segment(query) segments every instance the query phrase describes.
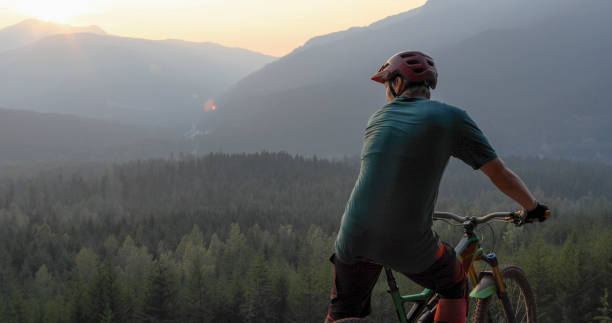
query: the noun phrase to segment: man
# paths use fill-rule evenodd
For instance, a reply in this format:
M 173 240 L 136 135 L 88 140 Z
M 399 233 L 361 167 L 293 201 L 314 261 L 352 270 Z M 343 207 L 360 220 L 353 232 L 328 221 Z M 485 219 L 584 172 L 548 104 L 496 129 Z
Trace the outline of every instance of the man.
M 433 58 L 420 52 L 402 52 L 391 57 L 371 79 L 385 84 L 388 103 L 371 116 L 365 131 L 360 173 L 344 212 L 335 246 L 335 252 L 330 259 L 335 270 L 330 302 L 326 323 L 350 317 L 366 317 L 370 312 L 370 295 L 384 264 L 404 274 L 417 283 L 438 293 L 441 297 L 435 317 L 435 322 L 465 322 L 467 304 L 465 272 L 455 255 L 453 248 L 441 242 L 432 228 L 432 217 L 440 181 L 450 156 L 457 157 L 475 169 L 481 169 L 499 190 L 520 204 L 526 212 L 526 222 L 545 221 L 547 207 L 537 202 L 519 177 L 506 167 L 472 119 L 462 109 L 430 99 L 430 89 L 435 89 L 438 75 Z

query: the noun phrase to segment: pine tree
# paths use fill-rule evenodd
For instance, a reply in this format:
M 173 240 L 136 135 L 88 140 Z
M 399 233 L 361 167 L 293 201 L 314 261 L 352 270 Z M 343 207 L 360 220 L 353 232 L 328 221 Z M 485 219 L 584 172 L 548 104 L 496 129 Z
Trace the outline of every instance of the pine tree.
M 175 280 L 167 262 L 169 259 L 159 259 L 154 264 L 148 279 L 148 288 L 145 295 L 144 313 L 143 320 L 146 322 L 173 322 L 176 317 L 176 301 Z
M 19 322 L 26 322 L 27 310 L 22 289 L 14 284 L 11 284 L 8 304 L 6 311 L 6 316 L 10 318 L 9 322 L 10 321 Z
M 202 234 L 197 227 L 194 227 L 191 234 L 184 239 L 184 250 L 182 262 L 182 267 L 185 286 L 182 299 L 184 303 L 182 314 L 190 322 L 205 322 L 210 315 L 210 301 L 209 296 L 213 278 L 214 268 L 214 264 L 209 260 L 206 248 L 204 247 Z
M 611 319 L 610 314 L 611 312 L 609 308 L 608 297 L 608 290 L 606 287 L 604 290 L 604 294 L 600 299 L 601 303 L 601 307 L 598 308 L 600 315 L 595 316 L 593 319 L 594 321 L 598 321 L 598 323 L 608 323 L 612 322 L 612 317 Z
M 111 311 L 112 317 L 115 322 L 126 322 L 130 314 L 131 310 L 130 305 L 124 294 L 118 281 L 116 272 L 108 260 L 98 264 L 97 274 L 93 284 L 90 290 L 90 297 L 91 301 L 88 316 L 90 320 L 97 321 L 109 317 L 108 311 Z
M 40 311 L 39 315 L 42 321 L 47 322 L 59 322 L 61 316 L 60 309 L 62 306 L 58 303 L 63 299 L 60 297 L 55 297 L 55 284 L 53 276 L 48 271 L 46 265 L 42 265 L 35 275 L 34 284 L 35 282 L 35 298 L 38 304 L 36 306 Z
M 147 286 L 147 279 L 153 263 L 152 256 L 147 250 L 146 246 L 137 247 L 134 241 L 128 235 L 118 253 L 118 258 L 119 262 L 123 268 L 119 273 L 119 280 L 122 286 L 126 291 L 133 305 L 133 312 L 143 313 L 144 304 L 144 297 Z
M 556 267 L 557 273 L 556 279 L 560 287 L 557 291 L 557 313 L 551 313 L 555 318 L 558 314 L 562 314 L 560 320 L 567 322 L 575 322 L 584 321 L 583 315 L 589 311 L 585 311 L 584 304 L 587 300 L 575 297 L 575 291 L 580 290 L 585 293 L 590 293 L 584 287 L 585 278 L 581 262 L 583 258 L 583 253 L 578 243 L 578 234 L 574 230 L 567 239 L 562 248 L 559 260 L 560 265 Z
M 333 267 L 329 263 L 328 259 L 331 248 L 332 238 L 325 235 L 319 227 L 312 225 L 308 231 L 301 248 L 299 252 L 299 259 L 297 271 L 297 276 L 292 287 L 292 306 L 294 309 L 297 320 L 301 322 L 318 322 L 327 305 Z
M 241 307 L 241 312 L 245 322 L 249 323 L 254 322 L 279 322 L 279 318 L 278 313 L 274 310 L 278 302 L 280 301 L 279 296 L 274 293 L 273 284 L 268 266 L 262 253 L 260 253 L 251 261 L 246 277 L 246 283 L 245 300 Z

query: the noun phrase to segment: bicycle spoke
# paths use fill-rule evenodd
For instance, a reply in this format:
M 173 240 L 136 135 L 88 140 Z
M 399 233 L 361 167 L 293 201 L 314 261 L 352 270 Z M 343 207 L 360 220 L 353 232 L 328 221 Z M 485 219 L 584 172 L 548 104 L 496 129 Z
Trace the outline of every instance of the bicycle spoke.
M 521 302 L 521 296 L 520 292 L 517 299 L 517 303 L 516 305 L 517 309 L 514 315 L 515 318 L 518 318 L 519 316 L 519 314 L 523 304 L 523 302 Z
M 505 268 L 501 271 L 505 287 L 505 293 L 500 294 L 502 297 L 491 296 L 484 301 L 480 301 L 479 305 L 484 303 L 484 313 L 481 306 L 476 317 L 480 319 L 476 322 L 497 323 L 507 323 L 511 321 L 518 323 L 534 323 L 530 320 L 534 317 L 533 312 L 535 308 L 533 297 L 530 290 L 525 288 L 526 282 L 521 270 L 516 267 L 510 266 Z M 483 320 L 486 316 L 488 319 Z
M 516 310 L 514 316 L 518 323 L 519 322 L 526 322 L 527 313 L 526 300 L 525 296 L 518 286 L 519 285 L 513 284 L 513 288 L 512 289 L 513 293 L 516 292 L 516 302 L 514 303 L 516 307 Z M 521 315 L 522 310 L 524 310 L 523 315 Z M 520 320 L 518 319 L 522 317 Z
M 517 294 L 517 296 L 516 300 L 514 304 L 516 304 L 516 308 L 515 315 L 513 316 L 517 317 L 517 316 L 520 311 L 522 303 L 521 300 L 521 295 L 520 290 Z M 514 292 L 514 289 L 513 290 Z
M 520 312 L 523 304 L 521 302 L 521 294 L 520 290 L 517 290 L 517 286 L 515 284 L 511 284 L 512 286 L 511 290 L 511 294 L 508 294 L 508 300 L 510 301 L 515 298 L 515 301 L 510 303 L 510 305 L 515 310 L 513 314 L 515 320 L 517 319 L 518 315 Z M 516 295 L 516 298 L 513 296 Z

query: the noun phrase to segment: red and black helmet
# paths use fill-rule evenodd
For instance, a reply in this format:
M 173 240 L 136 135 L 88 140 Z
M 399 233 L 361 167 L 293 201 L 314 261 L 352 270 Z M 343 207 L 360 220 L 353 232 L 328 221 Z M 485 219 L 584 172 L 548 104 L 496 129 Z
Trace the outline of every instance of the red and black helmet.
M 398 53 L 389 58 L 387 62 L 379 69 L 377 73 L 372 76 L 371 79 L 384 84 L 387 81 L 391 80 L 400 75 L 409 82 L 414 83 L 418 83 L 422 82 L 433 89 L 436 87 L 438 74 L 433 59 L 429 56 L 421 52 L 415 51 L 404 52 Z

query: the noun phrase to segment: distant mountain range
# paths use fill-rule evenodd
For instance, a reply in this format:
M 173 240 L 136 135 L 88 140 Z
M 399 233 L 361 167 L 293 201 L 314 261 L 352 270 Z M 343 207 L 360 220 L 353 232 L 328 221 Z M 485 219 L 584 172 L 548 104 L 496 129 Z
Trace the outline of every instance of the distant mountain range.
M 27 19 L 17 24 L 0 30 L 0 52 L 17 48 L 36 41 L 48 36 L 60 34 L 89 33 L 104 35 L 105 33 L 101 28 L 97 26 L 79 27 L 42 21 L 34 19 Z
M 32 20 L 28 20 L 0 31 L 1 48 L 14 48 L 0 52 L 0 106 L 18 109 L 63 113 L 115 121 L 172 128 L 178 131 L 184 131 L 192 126 L 193 121 L 203 114 L 205 102 L 214 98 L 232 84 L 249 73 L 272 61 L 272 57 L 242 49 L 224 47 L 214 43 L 197 43 L 174 40 L 157 41 L 120 37 L 108 35 L 97 27 L 77 28 Z
M 119 160 L 153 157 L 167 157 L 170 153 L 222 151 L 226 152 L 279 151 L 337 157 L 359 154 L 364 127 L 370 115 L 385 103 L 383 87 L 368 79 L 391 54 L 411 48 L 428 52 L 436 59 L 440 74 L 439 86 L 432 97 L 465 108 L 479 124 L 501 155 L 535 155 L 612 162 L 612 92 L 606 89 L 612 82 L 612 37 L 611 2 L 600 0 L 498 0 L 430 0 L 424 6 L 371 24 L 313 38 L 280 59 L 240 49 L 209 43 L 195 43 L 176 40 L 157 41 L 111 36 L 95 26 L 76 28 L 31 20 L 0 30 L 0 106 L 16 110 L 0 110 L 0 163 L 15 163 L 25 160 Z
M 314 38 L 296 50 L 244 78 L 218 100 L 217 112 L 202 117 L 200 124 L 202 145 L 211 150 L 237 151 L 278 150 L 334 156 L 359 153 L 363 130 L 369 116 L 384 103 L 384 89 L 368 79 L 389 56 L 403 50 L 421 50 L 430 53 L 437 61 L 440 73 L 439 88 L 433 92 L 433 97 L 466 109 L 480 125 L 501 154 L 531 155 L 612 161 L 612 110 L 610 106 L 612 92 L 605 89 L 612 83 L 612 37 L 608 34 L 612 27 L 612 2 L 596 0 L 575 1 L 571 0 L 505 0 L 495 1 L 473 0 L 430 0 L 424 6 L 363 27 Z

